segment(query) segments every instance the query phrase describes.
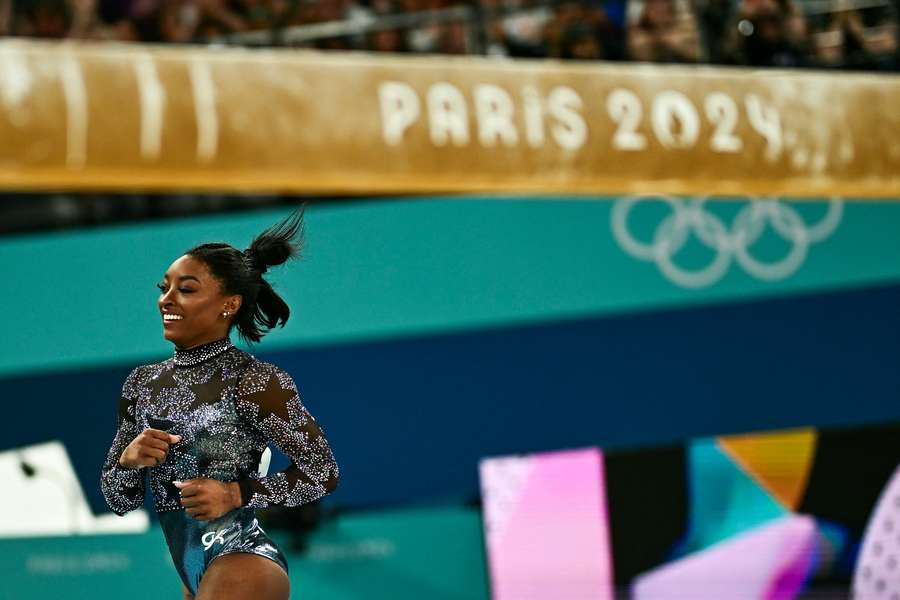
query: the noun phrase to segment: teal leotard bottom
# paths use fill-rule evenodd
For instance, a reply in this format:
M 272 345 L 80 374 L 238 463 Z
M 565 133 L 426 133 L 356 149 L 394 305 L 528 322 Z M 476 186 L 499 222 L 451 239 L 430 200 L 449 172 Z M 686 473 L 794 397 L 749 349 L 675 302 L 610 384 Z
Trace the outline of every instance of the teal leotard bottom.
M 216 519 L 205 521 L 195 519 L 182 510 L 165 511 L 158 514 L 174 564 L 182 580 L 192 595 L 196 596 L 201 579 L 212 561 L 221 556 L 239 552 L 256 554 L 273 560 L 288 573 L 288 566 L 283 552 L 269 537 L 259 524 L 252 508 L 243 507 L 231 511 Z

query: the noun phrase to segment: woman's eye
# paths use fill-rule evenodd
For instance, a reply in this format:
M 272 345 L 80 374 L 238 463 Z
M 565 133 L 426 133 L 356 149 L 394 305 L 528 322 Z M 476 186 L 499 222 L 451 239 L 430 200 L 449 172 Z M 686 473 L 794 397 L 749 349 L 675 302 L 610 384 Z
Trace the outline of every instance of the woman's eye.
M 165 293 L 167 291 L 167 287 L 163 284 L 158 284 L 155 286 L 159 289 L 161 293 Z M 195 290 L 188 288 L 179 288 L 179 291 L 183 293 L 193 293 Z

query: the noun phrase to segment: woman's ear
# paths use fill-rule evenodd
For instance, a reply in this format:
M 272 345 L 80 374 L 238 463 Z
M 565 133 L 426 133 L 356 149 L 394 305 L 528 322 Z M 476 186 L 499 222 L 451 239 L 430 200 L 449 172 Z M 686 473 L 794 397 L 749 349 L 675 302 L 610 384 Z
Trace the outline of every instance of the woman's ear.
M 232 313 L 236 313 L 240 308 L 242 304 L 242 295 L 235 295 L 229 297 L 226 301 L 225 306 L 228 311 Z

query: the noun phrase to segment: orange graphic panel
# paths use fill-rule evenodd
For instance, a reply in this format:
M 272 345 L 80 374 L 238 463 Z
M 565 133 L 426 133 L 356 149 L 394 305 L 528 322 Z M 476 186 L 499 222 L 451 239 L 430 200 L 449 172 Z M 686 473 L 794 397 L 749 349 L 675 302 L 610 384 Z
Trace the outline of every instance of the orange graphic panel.
M 718 445 L 725 452 L 760 485 L 770 493 L 789 510 L 795 510 L 803 497 L 815 453 L 817 434 L 813 428 L 803 428 L 783 431 L 723 436 L 717 438 Z

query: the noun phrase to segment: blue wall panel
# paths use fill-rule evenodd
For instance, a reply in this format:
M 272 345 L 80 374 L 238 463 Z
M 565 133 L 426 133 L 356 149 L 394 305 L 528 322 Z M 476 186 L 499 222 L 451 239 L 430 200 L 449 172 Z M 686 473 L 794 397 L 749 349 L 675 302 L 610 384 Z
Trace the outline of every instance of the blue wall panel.
M 611 447 L 661 443 L 696 436 L 807 425 L 836 426 L 900 419 L 900 284 L 879 288 L 484 331 L 259 354 L 292 372 L 309 408 L 325 428 L 342 467 L 343 482 L 331 501 L 350 506 L 477 497 L 477 460 L 487 455 L 599 444 Z M 133 365 L 112 368 L 0 380 L 6 415 L 0 427 L 0 447 L 6 448 L 58 438 L 66 444 L 94 510 L 107 511 L 97 488 L 98 470 L 114 433 L 116 400 L 121 383 Z

